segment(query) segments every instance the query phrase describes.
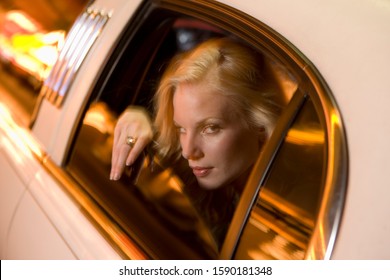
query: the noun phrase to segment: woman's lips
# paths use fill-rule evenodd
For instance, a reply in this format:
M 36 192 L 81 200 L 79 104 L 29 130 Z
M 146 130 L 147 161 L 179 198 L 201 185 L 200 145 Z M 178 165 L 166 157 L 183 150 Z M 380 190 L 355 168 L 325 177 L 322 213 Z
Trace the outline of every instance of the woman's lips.
M 195 176 L 198 177 L 204 177 L 208 175 L 211 171 L 212 168 L 206 167 L 191 167 Z

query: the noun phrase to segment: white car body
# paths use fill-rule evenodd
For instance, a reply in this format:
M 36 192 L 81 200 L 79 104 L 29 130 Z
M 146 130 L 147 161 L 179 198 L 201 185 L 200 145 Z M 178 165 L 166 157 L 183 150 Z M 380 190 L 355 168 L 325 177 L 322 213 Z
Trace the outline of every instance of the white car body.
M 388 65 L 390 61 L 390 2 L 385 0 L 330 0 L 326 1 L 248 0 L 234 1 L 219 1 L 256 18 L 280 34 L 311 61 L 328 85 L 338 106 L 346 135 L 348 151 L 347 191 L 339 228 L 334 240 L 334 245 L 330 259 L 390 259 L 390 149 L 388 145 L 390 137 L 390 122 L 387 115 L 390 102 L 390 89 Z M 85 214 L 82 208 L 88 207 L 88 202 L 82 206 L 73 198 L 80 195 L 64 190 L 60 182 L 53 179 L 44 162 L 48 159 L 55 165 L 61 166 L 64 162 L 79 115 L 102 68 L 111 52 L 114 44 L 140 4 L 142 0 L 96 0 L 90 9 L 105 10 L 111 18 L 84 60 L 61 107 L 43 99 L 31 130 L 20 122 L 17 111 L 12 111 L 0 101 L 0 186 L 0 259 L 118 259 L 123 257 L 106 239 Z M 132 258 L 143 258 L 130 248 Z M 111 238 L 121 238 L 114 232 Z

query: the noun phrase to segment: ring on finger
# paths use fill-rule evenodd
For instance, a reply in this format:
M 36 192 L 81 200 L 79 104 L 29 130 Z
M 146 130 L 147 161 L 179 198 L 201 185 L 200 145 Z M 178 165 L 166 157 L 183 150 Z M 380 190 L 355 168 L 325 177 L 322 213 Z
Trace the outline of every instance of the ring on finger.
M 126 144 L 130 146 L 132 148 L 133 148 L 137 140 L 137 138 L 132 136 L 127 136 L 126 140 Z

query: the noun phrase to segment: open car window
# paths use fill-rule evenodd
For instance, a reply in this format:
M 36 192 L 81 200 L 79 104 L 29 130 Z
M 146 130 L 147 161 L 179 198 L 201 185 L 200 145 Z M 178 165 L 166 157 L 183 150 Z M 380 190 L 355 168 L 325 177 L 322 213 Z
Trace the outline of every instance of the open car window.
M 118 116 L 129 105 L 143 106 L 149 110 L 152 116 L 152 100 L 159 79 L 170 59 L 176 54 L 194 47 L 199 43 L 207 39 L 226 35 L 219 28 L 187 17 L 175 19 L 168 19 L 156 30 L 146 29 L 148 36 L 140 36 L 136 43 L 130 43 L 113 70 L 112 74 L 104 82 L 104 87 L 100 88 L 96 97 L 92 100 L 86 113 L 67 167 L 70 173 L 83 187 L 120 225 L 132 237 L 142 244 L 143 248 L 153 247 L 146 254 L 159 258 L 217 258 L 234 211 L 233 205 L 224 205 L 226 201 L 230 201 L 233 194 L 228 191 L 217 191 L 210 195 L 198 188 L 194 189 L 194 183 L 189 180 L 190 176 L 179 163 L 167 168 L 161 166 L 158 159 L 147 157 L 138 160 L 137 164 L 129 169 L 119 182 L 109 181 L 109 174 L 114 127 Z M 169 249 L 175 243 L 176 251 Z M 158 46 L 153 48 L 146 46 Z
M 333 182 L 343 182 L 329 165 L 329 152 L 337 152 L 329 147 L 335 143 L 329 141 L 329 123 L 326 112 L 330 108 L 323 108 L 320 100 L 330 98 L 319 85 L 323 85 L 303 70 L 299 56 L 284 44 L 269 38 L 278 36 L 257 21 L 258 27 L 243 30 L 239 25 L 251 20 L 240 14 L 230 17 L 232 11 L 217 3 L 203 3 L 209 9 L 184 9 L 167 4 L 161 7 L 157 4 L 145 7 L 141 18 L 130 22 L 98 79 L 81 119 L 65 168 L 68 173 L 81 188 L 101 209 L 127 242 L 134 242 L 146 258 L 167 259 L 263 258 L 280 259 L 303 259 L 322 237 L 318 232 L 318 220 L 326 218 L 329 225 L 334 225 L 337 216 L 325 217 L 320 209 L 335 203 L 340 206 L 340 200 L 333 201 Z M 224 204 L 230 193 L 217 193 L 206 205 L 196 200 L 205 195 L 198 189 L 192 188 L 185 171 L 178 164 L 167 167 L 156 158 L 147 153 L 118 181 L 109 181 L 114 128 L 119 115 L 130 105 L 143 106 L 153 115 L 152 99 L 164 69 L 175 54 L 185 51 L 210 38 L 230 36 L 242 41 L 265 56 L 268 76 L 274 84 L 284 105 L 274 133 L 264 149 L 236 206 Z M 109 234 L 107 228 L 100 225 L 103 232 Z M 330 240 L 327 232 L 324 239 Z

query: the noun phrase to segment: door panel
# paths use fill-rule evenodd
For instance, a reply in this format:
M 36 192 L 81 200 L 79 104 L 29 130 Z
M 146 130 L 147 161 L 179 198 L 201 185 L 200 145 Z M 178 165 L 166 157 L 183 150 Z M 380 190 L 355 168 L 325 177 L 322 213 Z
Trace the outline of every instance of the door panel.
M 33 198 L 30 193 L 26 192 L 21 201 L 20 205 L 16 211 L 14 220 L 10 228 L 5 257 L 7 259 L 66 259 L 68 260 L 75 259 L 75 256 L 68 246 L 51 223 L 50 223 L 45 214 Z

